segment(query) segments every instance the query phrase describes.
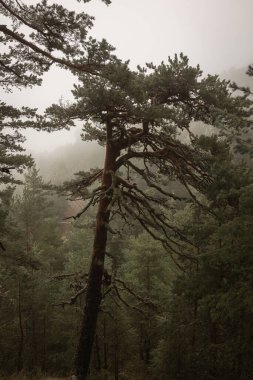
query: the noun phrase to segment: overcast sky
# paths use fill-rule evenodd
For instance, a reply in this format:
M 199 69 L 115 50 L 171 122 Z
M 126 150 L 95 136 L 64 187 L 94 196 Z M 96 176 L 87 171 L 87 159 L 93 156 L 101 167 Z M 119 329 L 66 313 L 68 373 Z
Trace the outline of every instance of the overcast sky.
M 112 0 L 112 4 L 108 7 L 99 0 L 94 0 L 88 4 L 77 3 L 73 0 L 58 0 L 57 2 L 67 7 L 71 4 L 75 10 L 82 10 L 95 16 L 96 20 L 92 35 L 99 39 L 106 38 L 116 49 L 117 55 L 123 59 L 130 59 L 132 68 L 139 64 L 143 65 L 148 62 L 158 63 L 177 53 L 182 52 L 188 56 L 192 65 L 199 63 L 205 73 L 221 73 L 232 68 L 246 67 L 253 59 L 252 41 L 253 37 L 253 0 Z M 16 91 L 10 95 L 3 95 L 4 99 L 15 105 L 28 105 L 42 109 L 53 102 L 57 102 L 62 95 L 65 100 L 70 97 L 72 78 L 70 74 L 58 69 L 52 69 L 45 77 L 43 86 L 20 92 Z M 51 134 L 39 133 L 32 131 L 27 134 L 27 147 L 42 151 L 51 149 L 55 147 L 75 140 L 74 134 L 68 132 Z M 29 0 L 24 3 L 35 3 L 35 1 Z

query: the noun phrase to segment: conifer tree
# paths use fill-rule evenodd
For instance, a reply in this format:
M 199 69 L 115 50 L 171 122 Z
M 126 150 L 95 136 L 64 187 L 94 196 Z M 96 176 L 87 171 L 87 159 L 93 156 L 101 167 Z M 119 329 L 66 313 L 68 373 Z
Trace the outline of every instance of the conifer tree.
M 18 110 L 11 106 L 7 106 L 4 102 L 0 102 L 0 185 L 2 189 L 0 193 L 0 204 L 2 208 L 7 205 L 4 198 L 13 190 L 15 185 L 21 183 L 21 181 L 17 179 L 17 174 L 23 172 L 25 168 L 30 167 L 33 162 L 32 158 L 28 155 L 24 154 L 24 150 L 21 145 L 24 140 L 24 138 L 20 132 L 20 127 L 22 127 L 22 122 L 21 120 L 24 115 L 27 117 L 31 116 L 32 111 L 24 108 L 22 110 Z M 2 218 L 2 224 L 4 221 Z
M 172 312 L 166 324 L 167 339 L 160 342 L 160 347 L 157 351 L 158 369 L 161 379 L 166 379 L 169 373 L 171 378 L 188 379 L 216 378 L 224 380 L 231 379 L 246 379 L 251 376 L 252 368 L 250 357 L 252 353 L 250 342 L 253 336 L 252 323 L 252 219 L 248 216 L 252 214 L 252 171 L 243 156 L 236 156 L 232 155 L 228 145 L 213 136 L 207 137 L 202 137 L 203 142 L 212 151 L 215 157 L 212 169 L 213 182 L 207 194 L 209 208 L 197 204 L 185 207 L 181 214 L 181 219 L 187 231 L 187 235 L 195 242 L 195 261 L 183 260 L 183 272 L 179 273 L 174 283 L 170 308 Z
M 0 54 L 0 86 L 7 91 L 12 91 L 13 87 L 19 88 L 30 87 L 41 84 L 44 73 L 48 71 L 53 64 L 70 71 L 75 75 L 81 75 L 86 72 L 92 75 L 99 75 L 101 69 L 110 59 L 113 48 L 104 40 L 100 42 L 90 36 L 89 32 L 93 24 L 93 18 L 85 13 L 77 14 L 58 4 L 49 5 L 47 0 L 34 5 L 26 5 L 23 1 L 0 0 L 0 13 L 9 25 L 0 25 L 0 42 L 3 48 Z M 15 169 L 20 172 L 26 167 L 31 166 L 32 161 L 30 157 L 22 153 L 22 143 L 25 139 L 22 133 L 22 129 L 32 127 L 50 131 L 62 128 L 61 124 L 56 126 L 39 123 L 40 119 L 38 115 L 36 116 L 35 111 L 26 107 L 19 109 L 1 102 L 0 107 L 0 183 L 9 183 L 14 182 Z M 108 4 L 110 0 L 101 0 Z
M 88 201 L 84 208 L 76 217 L 80 216 L 88 207 L 97 203 L 98 207 L 93 255 L 88 280 L 85 309 L 75 367 L 76 379 L 85 379 L 87 376 L 92 344 L 95 334 L 96 322 L 101 300 L 101 289 L 108 231 L 116 233 L 113 221 L 116 215 L 126 222 L 134 218 L 156 240 L 161 242 L 165 249 L 172 255 L 191 257 L 184 250 L 185 244 L 192 244 L 178 227 L 168 213 L 171 203 L 181 198 L 170 192 L 165 184 L 168 177 L 176 179 L 182 183 L 190 195 L 194 198 L 194 189 L 199 192 L 206 193 L 213 181 L 210 169 L 212 158 L 210 150 L 204 149 L 202 140 L 194 135 L 191 126 L 192 121 L 200 121 L 220 128 L 228 140 L 236 136 L 240 140 L 239 133 L 250 126 L 250 101 L 244 97 L 232 97 L 228 82 L 221 81 L 216 77 L 201 78 L 201 69 L 189 66 L 187 58 L 182 55 L 158 66 L 148 65 L 147 70 L 141 69 L 137 72 L 131 72 L 125 62 L 107 66 L 104 70 L 104 77 L 94 78 L 82 76 L 80 85 L 76 85 L 73 93 L 76 99 L 74 104 L 66 107 L 54 105 L 47 110 L 47 117 L 53 123 L 77 119 L 86 121 L 84 128 L 84 139 L 97 141 L 105 147 L 105 160 L 103 169 L 80 174 L 80 178 L 70 187 L 73 196 L 81 196 Z M 179 136 L 183 131 L 188 133 L 189 142 L 182 143 Z M 92 191 L 88 191 L 88 186 L 92 186 Z M 95 187 L 96 181 L 100 183 Z
M 4 243 L 5 251 L 0 255 L 1 315 L 0 339 L 1 343 L 1 370 L 12 373 L 14 369 L 18 372 L 22 370 L 34 373 L 38 370 L 44 371 L 48 368 L 55 372 L 55 364 L 66 349 L 64 339 L 69 339 L 65 334 L 57 338 L 56 330 L 69 323 L 69 319 L 64 320 L 53 305 L 58 300 L 61 289 L 60 285 L 51 279 L 55 274 L 63 270 L 67 258 L 60 249 L 62 245 L 59 228 L 59 216 L 52 200 L 52 194 L 43 188 L 44 184 L 37 169 L 34 167 L 26 173 L 23 190 L 20 195 L 9 200 L 6 210 L 6 224 L 4 232 Z M 47 348 L 56 338 L 59 342 L 57 351 L 53 349 L 48 353 Z M 62 366 L 61 371 L 64 372 L 66 366 Z M 58 326 L 54 325 L 57 318 Z

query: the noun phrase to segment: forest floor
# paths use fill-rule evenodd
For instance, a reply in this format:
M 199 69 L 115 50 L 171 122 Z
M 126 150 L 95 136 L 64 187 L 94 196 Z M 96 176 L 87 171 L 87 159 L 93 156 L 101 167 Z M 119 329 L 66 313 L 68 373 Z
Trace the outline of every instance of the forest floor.
M 70 380 L 70 377 L 66 377 L 62 378 L 58 377 L 50 377 L 46 376 L 48 377 L 38 377 L 35 379 L 40 380 Z M 0 380 L 30 380 L 30 378 L 26 376 L 24 377 L 25 376 L 20 377 L 12 376 L 7 378 L 3 377 L 3 379 L 0 375 Z
M 58 378 L 54 377 L 46 377 L 41 380 L 69 380 L 69 378 L 60 378 L 56 377 Z

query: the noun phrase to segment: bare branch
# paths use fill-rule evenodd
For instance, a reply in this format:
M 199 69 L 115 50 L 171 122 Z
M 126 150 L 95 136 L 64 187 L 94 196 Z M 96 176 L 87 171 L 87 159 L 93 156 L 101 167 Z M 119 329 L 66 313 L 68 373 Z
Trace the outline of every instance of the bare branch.
M 145 313 L 143 310 L 129 304 L 121 295 L 116 285 L 114 285 L 113 288 L 115 291 L 118 298 L 123 304 L 129 308 L 133 309 L 133 310 L 137 311 L 142 314 L 146 314 Z
M 97 197 L 97 199 L 95 199 L 95 197 L 99 191 L 103 189 L 103 187 L 101 186 L 93 190 L 90 201 L 87 204 L 81 211 L 76 214 L 77 215 L 67 217 L 62 220 L 66 220 L 71 219 L 73 218 L 75 220 L 77 219 L 88 210 L 90 206 L 96 204 L 99 198 L 99 196 L 103 193 L 100 193 Z
M 87 286 L 87 284 L 82 288 L 74 295 L 70 298 L 71 299 L 67 301 L 63 301 L 59 303 L 55 304 L 52 305 L 54 306 L 60 306 L 64 307 L 66 305 L 73 305 L 81 295 L 85 293 Z
M 122 280 L 118 278 L 115 278 L 115 281 L 121 284 L 126 291 L 133 296 L 139 301 L 143 304 L 153 309 L 153 310 L 157 310 L 157 305 L 154 304 L 150 299 L 144 298 L 137 294 Z
M 88 275 L 87 273 L 83 274 L 82 272 L 76 272 L 72 273 L 63 273 L 57 274 L 49 278 L 53 279 L 57 279 L 61 280 L 67 278 L 80 276 L 81 277 L 87 277 Z
M 178 201 L 186 200 L 185 198 L 179 197 L 172 193 L 166 191 L 157 185 L 152 182 L 145 173 L 145 171 L 139 168 L 130 161 L 128 161 L 127 164 L 135 171 L 139 174 L 140 174 L 143 179 L 144 179 L 148 186 L 153 188 L 155 189 L 162 194 L 174 199 L 175 200 L 180 200 Z

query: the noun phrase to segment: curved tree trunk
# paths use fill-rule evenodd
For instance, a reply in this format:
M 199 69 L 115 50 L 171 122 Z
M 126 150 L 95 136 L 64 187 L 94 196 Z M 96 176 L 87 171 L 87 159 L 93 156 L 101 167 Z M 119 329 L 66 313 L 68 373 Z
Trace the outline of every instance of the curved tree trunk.
M 108 193 L 101 196 L 98 207 L 96 222 L 96 228 L 94 242 L 92 259 L 88 276 L 87 287 L 84 309 L 83 318 L 81 325 L 81 329 L 75 359 L 73 380 L 85 380 L 88 375 L 93 343 L 95 338 L 97 320 L 102 296 L 102 282 L 104 270 L 104 261 L 106 249 L 107 237 L 107 226 L 109 221 L 110 213 L 109 207 L 111 200 L 111 194 Z M 108 122 L 107 129 L 107 136 L 106 153 L 102 181 L 102 185 L 106 192 L 111 187 L 112 183 L 112 174 L 115 170 L 115 165 L 117 154 L 112 144 L 112 129 Z

